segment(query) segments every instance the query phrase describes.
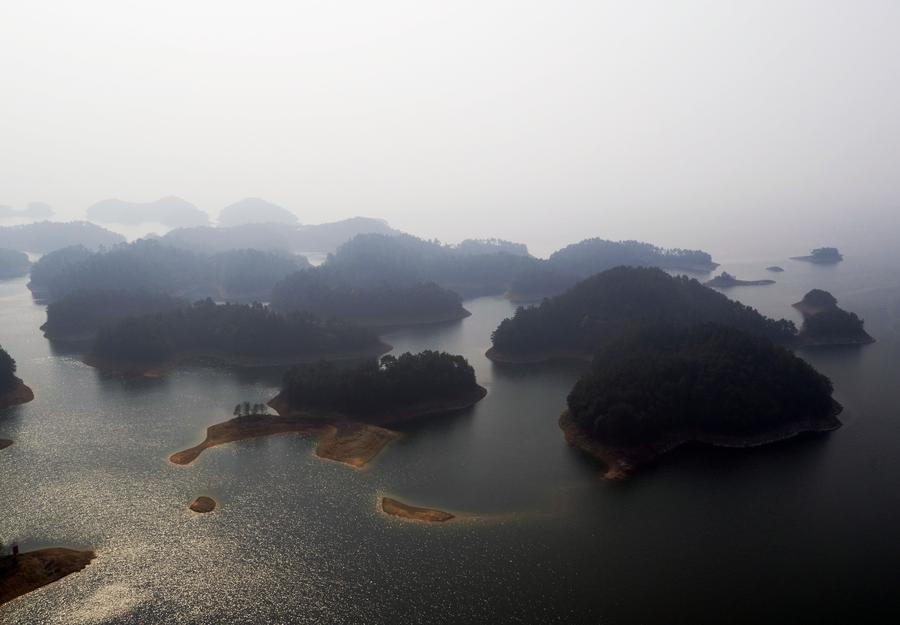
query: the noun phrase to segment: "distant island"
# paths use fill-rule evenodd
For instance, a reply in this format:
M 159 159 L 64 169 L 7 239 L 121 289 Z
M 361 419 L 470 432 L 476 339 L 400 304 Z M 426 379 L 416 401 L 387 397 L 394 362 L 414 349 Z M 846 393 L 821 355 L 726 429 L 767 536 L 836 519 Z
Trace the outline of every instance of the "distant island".
M 298 221 L 297 216 L 289 210 L 260 198 L 248 197 L 227 206 L 222 209 L 218 217 L 218 224 L 222 227 L 231 227 L 252 224 L 266 223 L 279 224 L 297 225 Z
M 15 361 L 6 350 L 0 347 L 0 410 L 32 401 L 34 397 L 32 390 L 19 378 L 16 375 L 17 366 Z
M 151 315 L 129 317 L 100 329 L 85 362 L 97 368 L 126 373 L 145 373 L 158 371 L 186 362 L 216 362 L 241 365 L 290 364 L 325 358 L 339 359 L 371 357 L 391 349 L 369 331 L 334 320 L 322 320 L 310 314 L 296 313 L 281 315 L 258 303 L 251 305 L 232 304 L 218 305 L 208 298 L 189 307 Z
M 359 468 L 363 467 L 399 435 L 383 426 L 399 422 L 441 415 L 465 409 L 480 401 L 487 391 L 477 384 L 473 369 L 463 357 L 434 351 L 425 351 L 417 354 L 405 353 L 398 357 L 384 356 L 379 362 L 367 361 L 355 367 L 342 368 L 325 361 L 293 368 L 285 374 L 281 392 L 268 403 L 279 413 L 274 416 L 262 414 L 240 414 L 231 420 L 209 427 L 204 442 L 172 455 L 169 460 L 176 464 L 190 464 L 206 449 L 230 442 L 271 435 L 292 432 L 307 436 L 320 436 L 315 455 Z
M 513 317 L 503 320 L 492 335 L 492 347 L 486 355 L 496 362 L 517 363 L 538 362 L 560 358 L 588 359 L 607 341 L 632 327 L 651 321 L 661 321 L 683 324 L 714 322 L 737 328 L 782 344 L 791 344 L 796 340 L 797 330 L 791 321 L 769 319 L 756 311 L 684 276 L 672 276 L 658 268 L 618 267 L 593 276 L 579 283 L 561 295 L 543 301 L 540 305 L 528 308 L 520 307 Z
M 767 271 L 775 273 L 780 273 L 786 271 L 781 267 L 776 265 L 774 266 L 770 266 L 766 268 Z
M 723 272 L 709 281 L 704 282 L 705 286 L 716 288 L 728 288 L 740 286 L 759 286 L 775 284 L 775 280 L 765 280 L 747 281 L 738 279 L 727 272 Z
M 568 442 L 604 462 L 608 478 L 622 478 L 634 469 L 689 441 L 725 447 L 752 447 L 790 438 L 804 432 L 827 432 L 838 428 L 841 406 L 832 399 L 831 381 L 785 348 L 776 346 L 769 340 L 714 323 L 688 327 L 665 324 L 646 326 L 599 351 L 590 371 L 578 381 L 567 399 L 568 408 L 559 420 Z
M 167 196 L 151 202 L 136 202 L 113 199 L 103 200 L 94 204 L 87 209 L 87 218 L 93 221 L 108 223 L 130 224 L 157 223 L 172 227 L 180 227 L 202 225 L 207 224 L 209 220 L 207 214 L 200 210 L 193 204 L 177 196 Z
M 101 290 L 158 292 L 191 299 L 210 297 L 232 301 L 268 300 L 275 284 L 291 273 L 310 266 L 306 257 L 247 249 L 210 254 L 195 253 L 151 240 L 140 240 L 133 243 L 120 245 L 101 252 L 91 252 L 82 247 L 68 247 L 47 254 L 33 266 L 29 286 L 35 294 L 53 301 L 80 290 Z
M 383 283 L 367 287 L 356 287 L 344 281 L 341 276 L 324 266 L 294 273 L 274 286 L 271 301 L 273 308 L 282 312 L 299 311 L 309 312 L 325 318 L 335 317 L 359 325 L 370 327 L 381 327 L 437 323 L 462 319 L 470 314 L 462 305 L 458 295 L 433 283 L 423 283 L 406 286 Z
M 8 279 L 20 277 L 28 274 L 31 264 L 26 253 L 14 250 L 0 248 L 0 279 Z
M 95 558 L 95 552 L 61 548 L 48 548 L 14 555 L 0 555 L 0 605 L 47 585 L 75 572 L 82 570 Z
M 152 315 L 190 306 L 190 302 L 185 299 L 172 296 L 165 293 L 139 290 L 121 290 L 98 289 L 75 291 L 54 302 L 49 303 L 46 310 L 47 320 L 41 327 L 45 337 L 53 340 L 82 342 L 94 340 L 100 329 L 131 316 Z
M 197 513 L 204 514 L 211 512 L 217 507 L 217 502 L 212 498 L 205 496 L 199 496 L 193 500 L 189 507 L 189 509 Z
M 842 255 L 837 248 L 831 247 L 824 247 L 813 249 L 809 255 L 803 256 L 791 257 L 792 260 L 805 261 L 820 264 L 831 264 L 839 262 L 844 259 Z
M 844 345 L 862 345 L 872 343 L 876 340 L 868 334 L 864 328 L 864 322 L 854 313 L 846 311 L 838 307 L 836 298 L 828 292 L 820 289 L 813 289 L 807 293 L 801 301 L 792 305 L 804 315 L 804 320 L 799 337 L 802 345 L 811 346 Z
M 48 219 L 53 216 L 54 212 L 51 206 L 43 202 L 30 202 L 24 209 L 17 209 L 4 205 L 0 205 L 0 219 Z
M 0 247 L 25 252 L 45 254 L 65 247 L 80 245 L 90 249 L 98 249 L 102 247 L 109 247 L 125 242 L 125 237 L 89 222 L 82 221 L 68 222 L 55 222 L 43 221 L 24 225 L 0 227 Z

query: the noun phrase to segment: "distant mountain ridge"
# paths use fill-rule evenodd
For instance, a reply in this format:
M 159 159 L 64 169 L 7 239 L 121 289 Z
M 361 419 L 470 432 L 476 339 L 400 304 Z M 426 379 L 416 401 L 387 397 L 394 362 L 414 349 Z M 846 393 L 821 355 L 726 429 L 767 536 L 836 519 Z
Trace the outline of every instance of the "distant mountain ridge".
M 172 227 L 201 226 L 209 223 L 209 216 L 193 204 L 177 196 L 167 196 L 151 202 L 133 202 L 113 198 L 100 201 L 87 208 L 87 216 L 89 220 L 107 223 L 134 224 L 147 223 L 159 223 Z

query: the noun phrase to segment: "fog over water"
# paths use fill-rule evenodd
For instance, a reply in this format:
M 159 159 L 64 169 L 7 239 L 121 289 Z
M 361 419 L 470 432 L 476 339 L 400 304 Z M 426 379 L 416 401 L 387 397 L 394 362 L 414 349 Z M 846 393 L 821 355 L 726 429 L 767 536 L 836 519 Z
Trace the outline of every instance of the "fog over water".
M 498 236 L 527 242 L 539 255 L 586 236 L 643 239 L 667 246 L 701 247 L 720 257 L 744 258 L 834 244 L 849 252 L 891 242 L 899 229 L 900 193 L 895 167 L 900 157 L 900 40 L 896 36 L 900 5 L 890 0 L 712 2 L 453 2 L 160 2 L 139 6 L 114 1 L 86 0 L 82 2 L 0 3 L 0 203 L 20 207 L 35 199 L 51 203 L 61 218 L 82 217 L 86 206 L 107 197 L 146 201 L 177 194 L 211 213 L 245 196 L 259 196 L 293 209 L 305 224 L 361 215 L 384 217 L 401 230 L 449 241 L 475 236 Z

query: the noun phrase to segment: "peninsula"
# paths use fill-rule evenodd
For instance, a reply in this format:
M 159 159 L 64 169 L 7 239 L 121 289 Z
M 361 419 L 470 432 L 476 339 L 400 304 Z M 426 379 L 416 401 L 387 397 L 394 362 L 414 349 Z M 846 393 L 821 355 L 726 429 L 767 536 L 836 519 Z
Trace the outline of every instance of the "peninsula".
M 0 605 L 18 597 L 56 581 L 70 574 L 84 569 L 95 557 L 95 552 L 60 548 L 49 548 L 13 555 L 0 555 Z
M 751 281 L 741 280 L 727 272 L 722 272 L 721 274 L 704 283 L 704 286 L 716 288 L 728 288 L 740 286 L 761 286 L 775 284 L 774 280 L 767 279 Z
M 578 381 L 567 399 L 568 407 L 559 420 L 568 442 L 604 463 L 606 478 L 618 479 L 685 443 L 694 442 L 724 447 L 753 447 L 787 439 L 806 432 L 827 432 L 839 428 L 841 407 L 832 397 L 831 381 L 785 348 L 774 345 L 771 341 L 720 325 L 704 324 L 687 328 L 668 325 L 649 325 L 607 347 L 598 354 L 591 371 Z
M 406 520 L 434 523 L 441 523 L 453 520 L 456 515 L 440 510 L 420 507 L 409 505 L 392 498 L 381 497 L 381 509 L 383 513 Z
M 649 322 L 667 322 L 681 324 L 713 322 L 743 330 L 782 344 L 790 344 L 796 339 L 797 329 L 791 321 L 769 319 L 751 308 L 728 298 L 723 294 L 700 284 L 697 280 L 682 276 L 672 276 L 658 268 L 617 267 L 584 280 L 559 296 L 544 300 L 540 305 L 528 308 L 519 307 L 513 317 L 502 321 L 492 335 L 492 347 L 487 353 L 488 358 L 499 363 L 530 363 L 562 358 L 588 359 L 608 340 L 636 326 Z
M 801 345 L 810 346 L 862 345 L 872 343 L 876 340 L 866 332 L 863 320 L 854 313 L 846 311 L 838 307 L 836 298 L 829 292 L 818 289 L 813 289 L 807 293 L 801 301 L 792 305 L 803 314 L 804 320 L 799 337 Z
M 17 368 L 15 360 L 0 346 L 0 410 L 32 401 L 34 398 L 34 394 L 30 388 L 19 378 L 15 375 Z

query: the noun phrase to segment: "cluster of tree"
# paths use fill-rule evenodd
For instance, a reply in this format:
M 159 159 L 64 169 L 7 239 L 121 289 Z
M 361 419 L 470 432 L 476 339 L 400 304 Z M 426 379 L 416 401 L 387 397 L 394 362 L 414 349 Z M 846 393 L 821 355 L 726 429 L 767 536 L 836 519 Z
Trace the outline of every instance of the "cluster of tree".
M 815 309 L 825 309 L 832 308 L 837 306 L 837 299 L 830 293 L 821 289 L 811 289 L 804 297 L 801 301 L 802 305 Z
M 78 248 L 67 248 L 46 255 L 35 266 L 30 280 L 33 289 L 45 292 L 54 300 L 78 290 L 124 290 L 135 289 L 168 293 L 194 298 L 211 296 L 216 298 L 251 299 L 268 298 L 274 285 L 285 276 L 310 265 L 304 257 L 252 250 L 235 250 L 211 255 L 201 254 L 164 245 L 158 241 L 140 240 L 130 244 L 124 244 L 102 252 L 90 253 Z
M 89 222 L 82 221 L 70 222 L 55 222 L 44 221 L 35 223 L 0 228 L 0 247 L 43 254 L 66 247 L 78 245 L 93 249 L 113 246 L 125 242 L 125 237 Z
M 491 238 L 487 239 L 467 239 L 454 246 L 453 249 L 457 252 L 465 254 L 492 254 L 500 252 L 523 256 L 529 256 L 527 245 L 497 238 Z
M 381 358 L 379 362 L 369 361 L 352 368 L 342 368 L 324 361 L 291 369 L 284 376 L 281 397 L 293 408 L 303 410 L 326 410 L 355 416 L 378 415 L 387 411 L 426 402 L 457 398 L 478 388 L 474 371 L 464 357 L 436 351 L 424 351 L 417 354 L 405 353 L 397 357 L 388 355 Z
M 493 347 L 500 353 L 524 355 L 564 351 L 592 354 L 607 338 L 633 325 L 656 321 L 686 324 L 701 322 L 714 322 L 733 327 L 782 343 L 791 343 L 798 331 L 791 321 L 769 319 L 752 308 L 734 301 L 686 276 L 672 276 L 657 268 L 617 267 L 593 276 L 579 283 L 561 295 L 545 300 L 538 306 L 518 309 L 513 317 L 504 320 L 492 334 Z
M 803 260 L 821 263 L 834 263 L 842 261 L 843 257 L 837 248 L 833 247 L 822 247 L 811 250 L 810 255 L 806 256 L 794 257 L 795 260 Z
M 124 224 L 157 223 L 172 227 L 181 227 L 207 224 L 209 220 L 207 214 L 199 209 L 193 204 L 177 196 L 167 196 L 151 202 L 133 202 L 116 199 L 103 200 L 94 204 L 87 209 L 88 219 L 101 222 L 110 222 Z
M 831 381 L 788 350 L 760 337 L 718 324 L 683 326 L 664 324 L 642 326 L 639 330 L 607 345 L 597 353 L 591 371 L 578 381 L 568 397 L 569 414 L 582 430 L 603 444 L 626 447 L 663 442 L 686 436 L 743 436 L 764 435 L 799 419 L 815 419 L 831 416 L 833 409 Z
M 466 315 L 459 296 L 432 283 L 423 283 L 406 286 L 385 283 L 369 286 L 355 286 L 342 279 L 341 274 L 328 267 L 318 267 L 292 274 L 277 284 L 273 291 L 271 303 L 274 308 L 280 311 L 307 311 L 323 317 L 336 317 L 362 325 L 387 325 L 395 323 L 412 323 Z
M 803 337 L 818 341 L 825 341 L 831 339 L 847 340 L 865 342 L 871 342 L 871 337 L 864 328 L 864 321 L 856 314 L 834 306 L 806 317 L 802 327 L 802 333 Z
M 14 359 L 9 355 L 7 351 L 0 346 L 0 394 L 5 394 L 15 389 L 19 382 L 16 376 L 17 365 Z
M 511 291 L 521 297 L 558 294 L 569 288 L 579 280 L 617 266 L 656 267 L 666 269 L 693 272 L 710 272 L 718 266 L 709 254 L 700 250 L 665 249 L 646 243 L 635 241 L 614 241 L 592 238 L 565 247 L 553 253 L 540 269 L 520 276 L 511 286 Z
M 367 330 L 334 320 L 324 320 L 307 313 L 279 314 L 258 303 L 250 305 L 232 304 L 218 305 L 209 298 L 187 307 L 156 314 L 127 317 L 114 324 L 101 328 L 93 345 L 92 355 L 104 360 L 132 362 L 164 362 L 182 353 L 213 354 L 242 357 L 280 358 L 287 357 L 312 357 L 317 355 L 356 352 L 376 347 L 379 343 L 377 337 Z
M 27 274 L 31 264 L 28 257 L 25 253 L 19 251 L 2 248 L 0 248 L 0 279 L 5 279 L 19 277 Z
M 237 223 L 244 220 L 235 215 L 235 226 L 178 228 L 162 236 L 160 240 L 165 244 L 202 253 L 212 253 L 238 249 L 278 250 L 293 253 L 329 253 L 334 251 L 342 244 L 361 233 L 396 234 L 394 230 L 383 220 L 357 217 L 332 223 L 313 225 L 295 225 L 283 223 Z M 256 222 L 274 217 L 270 214 L 254 218 L 248 215 L 243 216 Z
M 233 412 L 234 416 L 268 415 L 268 407 L 262 403 L 256 403 L 252 404 L 247 401 L 235 405 Z
M 100 328 L 130 316 L 155 314 L 189 306 L 189 301 L 164 293 L 139 290 L 119 290 L 94 289 L 75 291 L 47 305 L 47 321 L 41 328 L 48 338 L 92 338 Z

